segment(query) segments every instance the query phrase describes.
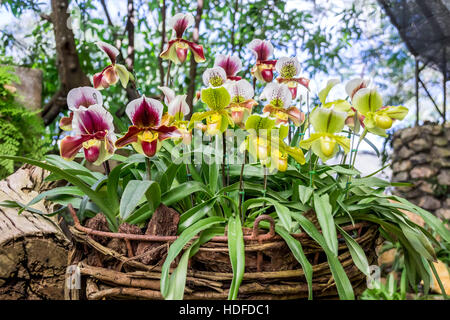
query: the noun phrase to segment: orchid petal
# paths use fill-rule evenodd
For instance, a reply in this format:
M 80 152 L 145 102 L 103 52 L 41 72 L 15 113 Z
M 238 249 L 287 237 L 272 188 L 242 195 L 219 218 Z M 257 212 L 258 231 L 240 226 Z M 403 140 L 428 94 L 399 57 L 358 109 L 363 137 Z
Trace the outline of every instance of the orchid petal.
M 101 41 L 97 41 L 96 44 L 101 50 L 107 54 L 113 65 L 116 61 L 116 57 L 119 55 L 120 51 L 118 49 L 111 45 L 107 43 Z
M 270 41 L 258 39 L 254 39 L 248 44 L 248 48 L 252 51 L 253 55 L 256 57 L 257 61 L 264 61 L 269 59 L 269 58 L 273 53 L 273 47 Z
M 84 136 L 79 135 L 75 136 L 67 136 L 61 140 L 60 145 L 60 156 L 66 160 L 73 160 L 78 152 L 83 146 L 83 143 L 91 139 L 89 136 Z
M 119 64 L 114 65 L 114 69 L 116 73 L 118 76 L 123 88 L 126 88 L 130 78 L 130 73 L 127 68 L 123 65 Z
M 380 110 L 380 111 L 388 116 L 393 119 L 403 120 L 405 118 L 409 111 L 408 108 L 407 108 L 403 106 L 389 106 L 385 108 Z
M 91 87 L 84 86 L 86 87 L 80 87 L 70 90 L 67 96 L 67 103 L 69 110 L 73 111 L 77 109 L 81 106 L 83 106 L 87 108 L 91 106 L 96 104 L 101 105 L 103 104 L 103 99 L 101 93 L 97 90 Z
M 366 115 L 370 112 L 374 112 L 378 110 L 382 107 L 382 96 L 378 93 L 376 89 L 362 88 L 356 92 L 354 96 L 352 101 L 353 105 L 361 114 Z
M 242 79 L 242 80 L 230 82 L 225 83 L 224 87 L 226 88 L 229 93 L 231 97 L 231 100 L 236 103 L 243 102 L 252 99 L 254 95 L 254 90 L 251 84 L 246 80 Z
M 118 148 L 121 148 L 129 144 L 134 143 L 138 141 L 138 135 L 141 131 L 141 129 L 135 126 L 130 126 L 126 134 L 115 142 L 115 146 Z
M 62 117 L 60 120 L 59 126 L 62 130 L 66 131 L 70 131 L 72 130 L 73 112 L 70 112 L 69 115 L 69 117 Z
M 345 124 L 345 120 L 347 116 L 347 113 L 341 112 L 336 111 L 332 109 L 322 108 L 318 108 L 313 110 L 310 115 L 311 123 L 313 126 L 315 131 L 321 133 L 331 133 L 340 132 L 343 128 Z
M 276 107 L 288 108 L 292 101 L 292 95 L 289 88 L 286 84 L 281 84 L 274 82 L 266 85 L 266 86 L 261 94 L 260 98 L 268 100 L 270 104 Z
M 202 89 L 201 94 L 201 100 L 208 105 L 209 108 L 216 111 L 224 109 L 231 102 L 231 98 L 229 93 L 228 92 L 224 87 L 220 87 L 214 88 L 211 87 L 206 89 Z
M 178 130 L 176 126 L 161 126 L 159 127 L 154 129 L 157 133 L 158 131 L 158 139 L 161 141 L 168 139 L 178 138 L 182 137 L 182 135 L 180 131 Z
M 159 125 L 162 117 L 163 109 L 164 108 L 160 101 L 143 96 L 134 100 L 129 103 L 126 108 L 126 113 L 133 124 L 140 128 L 145 127 L 154 127 Z
M 189 106 L 186 101 L 186 99 L 187 95 L 178 95 L 169 103 L 168 108 L 168 113 L 173 116 L 176 116 L 179 112 L 183 115 L 185 115 L 189 114 L 190 110 Z
M 99 105 L 93 105 L 88 108 L 82 107 L 74 111 L 74 114 L 72 124 L 74 131 L 76 135 L 89 134 L 93 135 L 99 132 L 114 132 L 113 116 L 105 109 Z
M 215 67 L 222 67 L 225 71 L 228 78 L 233 77 L 242 69 L 242 63 L 238 56 L 232 55 L 234 56 L 228 55 L 218 54 L 215 59 L 214 66 Z
M 195 43 L 194 42 L 186 41 L 192 53 L 193 53 L 195 62 L 200 63 L 205 61 L 206 59 L 204 55 L 204 51 L 203 46 Z
M 176 44 L 178 40 L 170 40 L 163 51 L 160 55 L 161 58 L 166 60 L 170 60 L 174 63 L 179 65 L 180 61 L 177 55 L 176 48 Z
M 302 112 L 296 107 L 292 106 L 286 110 L 286 114 L 287 113 L 290 120 L 292 121 L 294 125 L 298 127 L 304 122 L 305 118 L 305 114 Z
M 258 132 L 260 129 L 264 130 L 268 130 L 272 129 L 275 125 L 276 121 L 275 119 L 268 116 L 268 113 L 263 114 L 265 115 L 260 115 L 256 114 L 249 116 L 245 124 L 245 128 L 246 130 L 250 130 L 252 129 Z
M 221 86 L 226 82 L 227 78 L 227 76 L 224 69 L 220 67 L 215 67 L 213 68 L 209 68 L 205 70 L 202 76 L 202 78 L 204 85 L 208 87 L 208 86 L 217 87 Z
M 318 95 L 319 97 L 319 99 L 323 105 L 326 103 L 326 99 L 331 89 L 336 85 L 340 83 L 340 80 L 338 79 L 331 79 L 329 80 L 328 81 L 326 87 L 320 91 Z
M 164 96 L 164 101 L 166 105 L 169 105 L 174 98 L 175 100 L 175 95 L 176 97 L 174 90 L 166 86 L 158 86 L 158 89 L 162 91 Z
M 351 99 L 353 99 L 353 97 L 357 91 L 368 86 L 370 82 L 370 80 L 366 80 L 361 78 L 356 78 L 347 82 L 346 86 L 345 87 L 346 92 Z
M 292 57 L 283 57 L 279 59 L 278 58 L 275 68 L 280 74 L 281 77 L 286 79 L 290 79 L 295 77 L 300 73 L 301 69 L 300 64 L 297 59 L 298 58 Z
M 168 23 L 169 27 L 173 29 L 174 30 L 176 34 L 176 38 L 182 38 L 183 34 L 187 28 L 194 24 L 195 22 L 194 18 L 191 14 L 187 13 L 178 13 L 173 16 L 173 17 L 169 18 Z

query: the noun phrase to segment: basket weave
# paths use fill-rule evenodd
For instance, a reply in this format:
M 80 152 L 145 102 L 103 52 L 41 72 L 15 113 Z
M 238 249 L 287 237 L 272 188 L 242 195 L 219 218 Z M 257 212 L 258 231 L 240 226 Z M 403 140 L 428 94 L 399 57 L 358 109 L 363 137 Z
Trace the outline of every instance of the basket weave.
M 146 265 L 138 261 L 137 257 L 130 257 L 129 254 L 120 253 L 99 243 L 98 234 L 92 235 L 95 231 L 89 230 L 75 221 L 75 226 L 69 227 L 76 244 L 69 257 L 69 265 L 78 264 L 82 279 L 82 289 L 77 298 L 93 300 L 104 299 L 149 299 L 154 300 L 163 299 L 160 293 L 161 262 L 156 265 Z M 250 230 L 244 230 L 246 265 L 245 273 L 239 291 L 238 299 L 308 299 L 308 288 L 303 271 L 284 241 L 274 233 L 273 227 L 269 233 L 260 235 L 257 226 L 260 221 L 256 221 L 253 233 L 249 236 Z M 201 246 L 198 253 L 191 259 L 188 269 L 184 299 L 189 300 L 227 299 L 230 285 L 233 276 L 228 256 L 227 236 L 213 238 L 210 242 Z M 301 241 L 304 252 L 313 267 L 313 299 L 338 299 L 337 291 L 325 254 L 318 244 L 302 232 L 293 236 Z M 377 257 L 375 250 L 379 237 L 378 226 L 366 222 L 344 227 L 349 234 L 357 234 L 354 238 L 366 253 L 369 264 L 375 263 Z M 356 297 L 366 288 L 365 276 L 354 264 L 345 242 L 338 234 L 339 244 L 338 257 L 353 286 Z M 88 256 L 93 254 L 109 261 L 107 268 L 95 266 L 88 263 Z M 123 238 L 129 249 L 133 240 L 128 239 L 137 236 L 105 232 L 103 237 Z M 166 242 L 163 246 L 169 246 L 177 237 L 163 237 Z M 263 216 L 258 220 L 266 219 L 270 221 L 271 217 Z

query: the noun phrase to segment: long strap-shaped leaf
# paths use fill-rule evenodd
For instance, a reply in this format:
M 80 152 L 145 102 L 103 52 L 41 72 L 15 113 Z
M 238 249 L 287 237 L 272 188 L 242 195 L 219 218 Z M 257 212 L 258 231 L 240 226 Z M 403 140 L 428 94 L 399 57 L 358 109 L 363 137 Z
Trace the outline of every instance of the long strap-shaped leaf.
M 185 230 L 180 236 L 170 247 L 165 261 L 162 268 L 161 275 L 161 283 L 160 281 L 161 294 L 165 297 L 169 294 L 169 272 L 170 266 L 173 261 L 178 255 L 187 243 L 195 236 L 202 231 L 216 224 L 223 222 L 223 218 L 217 217 L 210 217 L 199 221 L 190 227 Z
M 314 194 L 314 207 L 320 226 L 322 230 L 323 236 L 328 246 L 333 253 L 337 256 L 338 252 L 338 245 L 337 238 L 336 229 L 334 221 L 332 214 L 332 208 L 329 202 L 329 197 L 327 193 L 321 196 Z
M 308 299 L 311 300 L 313 299 L 312 282 L 313 271 L 312 266 L 308 260 L 304 253 L 301 245 L 299 241 L 291 236 L 283 227 L 277 225 L 275 229 L 278 234 L 284 239 L 294 256 L 301 265 L 305 275 L 307 281 L 308 287 Z
M 15 161 L 25 163 L 31 164 L 57 174 L 64 178 L 67 181 L 76 186 L 88 196 L 99 208 L 106 216 L 115 230 L 112 231 L 117 231 L 118 226 L 116 218 L 111 208 L 105 200 L 105 199 L 101 197 L 94 191 L 84 182 L 79 178 L 73 175 L 66 172 L 66 171 L 55 166 L 47 163 L 31 159 L 25 157 L 11 156 L 6 156 L 2 155 L 0 159 L 6 159 Z
M 325 252 L 328 260 L 329 266 L 333 276 L 339 296 L 341 300 L 354 300 L 355 298 L 353 289 L 350 281 L 346 273 L 339 260 L 336 256 L 329 248 L 324 238 L 320 232 L 316 228 L 312 222 L 307 219 L 302 215 L 294 212 L 291 212 L 292 217 L 299 222 L 300 225 L 305 232 L 320 245 Z
M 230 261 L 232 266 L 233 273 L 233 277 L 230 288 L 228 298 L 229 300 L 233 300 L 237 299 L 239 288 L 242 281 L 245 269 L 245 253 L 243 235 L 241 222 L 239 216 L 234 216 L 229 219 L 228 224 L 228 245 Z
M 359 244 L 343 229 L 337 225 L 336 226 L 336 227 L 341 235 L 343 236 L 348 247 L 353 261 L 360 271 L 364 273 L 364 274 L 368 276 L 370 272 L 369 271 L 369 265 L 366 254 Z

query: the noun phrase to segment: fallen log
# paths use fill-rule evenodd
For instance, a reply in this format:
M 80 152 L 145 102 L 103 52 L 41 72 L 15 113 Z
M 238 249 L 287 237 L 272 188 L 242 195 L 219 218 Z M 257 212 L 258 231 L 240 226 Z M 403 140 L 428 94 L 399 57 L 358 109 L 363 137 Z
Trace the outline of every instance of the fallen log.
M 70 243 L 59 227 L 55 219 L 26 211 L 18 215 L 17 209 L 0 207 L 0 300 L 13 299 L 64 299 L 64 285 L 67 260 L 67 254 Z M 17 201 L 21 203 L 26 204 L 42 191 L 54 187 L 54 183 L 45 182 L 44 178 L 48 173 L 37 167 L 26 165 L 19 169 L 13 174 L 4 180 L 0 181 L 0 202 L 7 200 Z M 46 213 L 52 212 L 52 207 L 42 201 L 32 207 Z

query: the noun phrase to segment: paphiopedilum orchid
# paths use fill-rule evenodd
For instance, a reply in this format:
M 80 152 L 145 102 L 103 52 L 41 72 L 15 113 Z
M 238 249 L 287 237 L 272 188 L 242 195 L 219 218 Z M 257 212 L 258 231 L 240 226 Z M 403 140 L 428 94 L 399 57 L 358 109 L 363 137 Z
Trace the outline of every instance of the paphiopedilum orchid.
M 252 85 L 246 80 L 242 79 L 237 81 L 231 81 L 227 82 L 224 86 L 230 94 L 231 98 L 231 102 L 228 106 L 227 109 L 236 125 L 243 126 L 247 118 L 251 113 L 253 107 L 258 103 L 253 99 L 254 91 Z
M 206 133 L 209 135 L 214 135 L 225 132 L 229 126 L 234 126 L 234 122 L 226 108 L 231 103 L 231 97 L 227 90 L 222 86 L 218 87 L 211 87 L 201 90 L 201 100 L 208 106 L 209 111 L 194 113 L 191 118 L 189 125 L 189 129 L 192 129 L 196 124 L 206 118 Z
M 143 96 L 130 102 L 126 108 L 126 113 L 132 123 L 125 135 L 116 141 L 116 147 L 121 148 L 132 143 L 133 148 L 139 153 L 152 158 L 159 149 L 161 145 L 160 141 L 171 138 L 181 138 L 181 134 L 176 126 L 167 126 L 162 124 L 163 108 L 162 103 L 157 100 Z
M 345 120 L 348 114 L 344 112 L 335 111 L 334 108 L 326 108 L 320 107 L 313 110 L 310 115 L 310 120 L 315 132 L 311 134 L 308 139 L 300 141 L 300 147 L 307 149 L 311 148 L 313 152 L 321 158 L 324 162 L 334 157 L 339 150 L 340 145 L 343 149 L 346 154 L 350 151 L 350 138 L 335 134 L 342 130 L 345 124 Z
M 291 120 L 295 126 L 299 126 L 303 123 L 305 119 L 305 115 L 299 109 L 294 106 L 291 106 L 292 96 L 288 86 L 285 84 L 280 84 L 275 82 L 267 84 L 263 91 L 261 95 L 261 99 L 266 99 L 269 103 L 263 108 L 263 112 L 269 112 L 271 116 L 276 118 L 276 124 L 282 123 L 284 124 L 288 123 L 288 120 Z
M 249 116 L 245 124 L 245 128 L 249 134 L 241 147 L 247 149 L 252 156 L 258 160 L 272 171 L 276 169 L 280 171 L 286 171 L 288 166 L 288 155 L 294 158 L 298 163 L 303 164 L 305 163 L 304 155 L 301 149 L 299 148 L 289 146 L 283 141 L 287 137 L 289 131 L 288 126 L 282 125 L 276 125 L 276 120 L 270 117 L 268 113 L 261 115 L 256 114 Z
M 353 106 L 363 117 L 363 124 L 369 132 L 382 136 L 387 136 L 386 129 L 391 128 L 394 120 L 403 120 L 408 113 L 408 109 L 403 106 L 383 106 L 381 95 L 373 88 L 361 88 L 355 94 L 352 100 Z
M 188 114 L 190 110 L 189 106 L 186 101 L 187 95 L 176 95 L 174 91 L 171 88 L 163 86 L 164 87 L 157 87 L 164 93 L 164 101 L 168 108 L 167 113 L 163 115 L 161 122 L 163 125 L 170 126 L 176 126 L 181 133 L 185 144 L 190 144 L 191 140 L 191 132 L 187 129 L 188 121 L 184 121 L 184 116 Z
M 258 39 L 254 39 L 249 43 L 248 47 L 252 52 L 256 59 L 256 64 L 251 70 L 251 74 L 260 81 L 267 82 L 271 82 L 273 79 L 273 71 L 275 67 L 276 60 L 269 60 L 269 58 L 273 53 L 273 47 L 270 41 Z
M 292 99 L 295 99 L 297 96 L 297 90 L 298 84 L 302 84 L 305 88 L 309 89 L 309 79 L 302 77 L 298 77 L 300 73 L 301 69 L 300 65 L 296 57 L 284 57 L 277 60 L 275 67 L 280 75 L 277 79 L 278 83 L 286 83 L 292 95 Z
M 100 41 L 96 43 L 99 48 L 108 55 L 111 62 L 111 64 L 104 68 L 101 72 L 94 74 L 93 78 L 93 82 L 94 88 L 101 90 L 101 89 L 105 89 L 112 85 L 115 85 L 119 80 L 124 88 L 126 87 L 131 77 L 133 77 L 124 65 L 116 63 L 116 59 L 119 54 L 119 50 L 113 46 L 107 43 Z
M 242 64 L 241 60 L 237 56 L 218 54 L 215 59 L 214 66 L 215 67 L 219 67 L 223 68 L 226 74 L 228 80 L 235 81 L 242 79 L 241 77 L 236 75 L 242 68 Z
M 69 117 L 62 117 L 59 124 L 61 129 L 67 131 L 73 130 L 72 129 L 73 112 L 81 107 L 88 108 L 93 105 L 98 105 L 102 106 L 103 100 L 101 93 L 97 90 L 91 87 L 78 87 L 70 90 L 67 96 L 67 103 L 69 110 Z
M 366 79 L 359 78 L 355 78 L 349 81 L 348 81 L 345 87 L 345 90 L 351 101 L 354 96 L 360 89 L 366 88 L 370 85 L 370 80 Z M 348 112 L 348 116 L 346 120 L 346 124 L 351 130 L 359 131 L 359 124 L 364 125 L 363 121 L 365 117 L 359 113 L 357 113 L 355 108 L 352 105 Z M 355 116 L 359 117 L 358 118 L 358 122 L 355 123 Z
M 116 138 L 114 131 L 113 118 L 111 114 L 100 105 L 96 104 L 86 108 L 82 106 L 73 111 L 74 115 L 72 124 L 74 129 L 74 135 L 63 138 L 60 144 L 60 153 L 63 158 L 67 160 L 72 160 L 81 149 L 83 149 L 86 160 L 96 165 L 99 165 L 110 158 L 114 153 L 115 149 L 114 145 Z
M 199 63 L 205 61 L 203 46 L 187 40 L 183 38 L 183 34 L 188 27 L 194 24 L 194 17 L 190 14 L 179 13 L 169 19 L 169 25 L 173 30 L 175 37 L 169 41 L 165 49 L 159 56 L 163 59 L 167 59 L 171 61 L 176 64 L 183 63 L 186 59 L 188 53 L 188 49 L 190 49 L 193 55 L 196 62 Z
M 224 69 L 220 67 L 212 67 L 214 68 L 209 68 L 205 70 L 202 76 L 202 79 L 205 86 L 218 87 L 222 86 L 226 81 L 227 77 L 226 73 Z

